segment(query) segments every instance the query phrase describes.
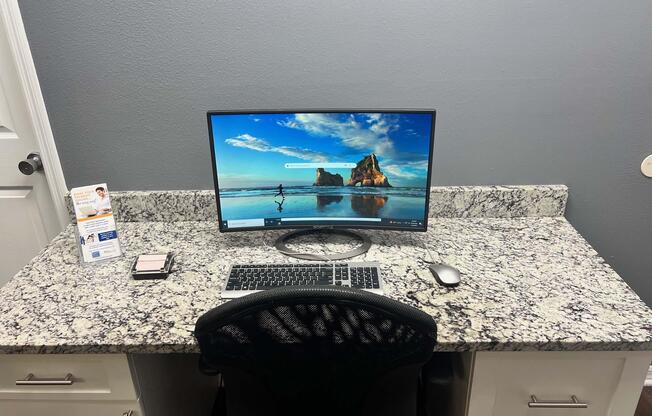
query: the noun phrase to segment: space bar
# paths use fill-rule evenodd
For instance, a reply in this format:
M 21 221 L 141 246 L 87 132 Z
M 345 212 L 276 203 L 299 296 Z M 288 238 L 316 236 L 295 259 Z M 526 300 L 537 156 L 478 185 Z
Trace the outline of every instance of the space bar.
M 272 285 L 257 285 L 255 290 L 264 290 L 271 289 L 276 287 L 299 286 L 309 286 L 328 285 L 332 285 L 333 283 L 332 281 L 322 280 L 318 280 L 305 283 L 279 283 Z

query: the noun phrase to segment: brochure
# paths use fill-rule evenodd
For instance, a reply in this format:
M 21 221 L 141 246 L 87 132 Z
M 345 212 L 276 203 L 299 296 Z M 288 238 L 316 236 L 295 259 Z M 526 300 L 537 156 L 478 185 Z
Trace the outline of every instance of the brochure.
M 70 191 L 77 220 L 79 238 L 78 242 L 83 262 L 95 262 L 120 256 L 121 251 L 107 185 L 103 183 L 89 186 L 74 188 Z

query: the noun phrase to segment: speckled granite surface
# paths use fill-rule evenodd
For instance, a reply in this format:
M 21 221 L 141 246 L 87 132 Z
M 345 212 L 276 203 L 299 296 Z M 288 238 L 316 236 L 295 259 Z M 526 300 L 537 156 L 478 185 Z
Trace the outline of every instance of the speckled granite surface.
M 382 265 L 389 296 L 417 307 L 431 314 L 439 324 L 437 350 L 652 350 L 652 312 L 562 217 L 523 217 L 519 218 L 433 218 L 428 233 L 370 232 L 374 244 L 369 252 L 355 260 L 379 261 Z M 283 262 L 295 261 L 281 255 L 269 247 L 278 233 L 270 231 L 240 234 L 219 234 L 215 222 L 141 222 L 119 223 L 118 228 L 125 254 L 123 258 L 95 266 L 79 265 L 71 226 L 0 291 L 0 353 L 151 352 L 194 352 L 198 350 L 191 332 L 198 316 L 221 303 L 220 290 L 229 264 L 236 262 L 276 261 Z M 130 263 L 137 253 L 171 249 L 178 253 L 176 270 L 166 281 L 133 281 L 128 274 Z M 436 284 L 427 270 L 424 241 L 436 259 L 447 262 L 459 268 L 463 275 L 463 283 L 455 289 L 446 289 Z
M 564 214 L 569 189 L 564 185 L 521 185 L 519 186 L 451 186 L 431 188 L 430 217 L 495 217 L 499 218 L 524 217 L 560 216 Z M 151 221 L 200 221 L 204 220 L 217 221 L 217 216 L 214 190 L 189 190 L 187 191 L 110 191 L 112 204 L 118 220 L 126 222 Z M 70 216 L 75 217 L 69 196 L 67 202 Z
M 564 216 L 568 194 L 568 188 L 564 185 L 522 185 L 520 186 L 457 186 L 435 187 L 431 188 L 429 210 L 429 217 L 445 217 L 449 218 L 468 217 L 486 217 L 499 218 Z

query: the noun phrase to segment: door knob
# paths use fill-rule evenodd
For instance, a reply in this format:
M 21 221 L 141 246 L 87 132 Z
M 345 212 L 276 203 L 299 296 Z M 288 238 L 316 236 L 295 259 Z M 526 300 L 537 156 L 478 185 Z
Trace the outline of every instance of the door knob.
M 30 175 L 37 171 L 43 170 L 43 166 L 40 155 L 39 153 L 31 153 L 27 155 L 26 159 L 19 162 L 18 167 L 21 173 L 25 175 Z

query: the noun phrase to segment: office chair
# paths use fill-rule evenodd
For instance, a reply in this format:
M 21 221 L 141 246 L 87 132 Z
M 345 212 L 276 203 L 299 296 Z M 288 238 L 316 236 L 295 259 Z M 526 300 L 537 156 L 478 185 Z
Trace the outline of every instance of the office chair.
M 200 369 L 206 374 L 221 374 L 225 387 L 225 411 L 229 416 L 252 415 L 330 415 L 417 415 L 417 400 L 420 370 L 432 355 L 436 339 L 436 323 L 430 316 L 419 310 L 391 299 L 355 289 L 333 286 L 315 287 L 283 287 L 260 292 L 230 301 L 204 314 L 196 323 L 195 334 L 201 350 Z M 216 414 L 222 414 L 216 405 Z

